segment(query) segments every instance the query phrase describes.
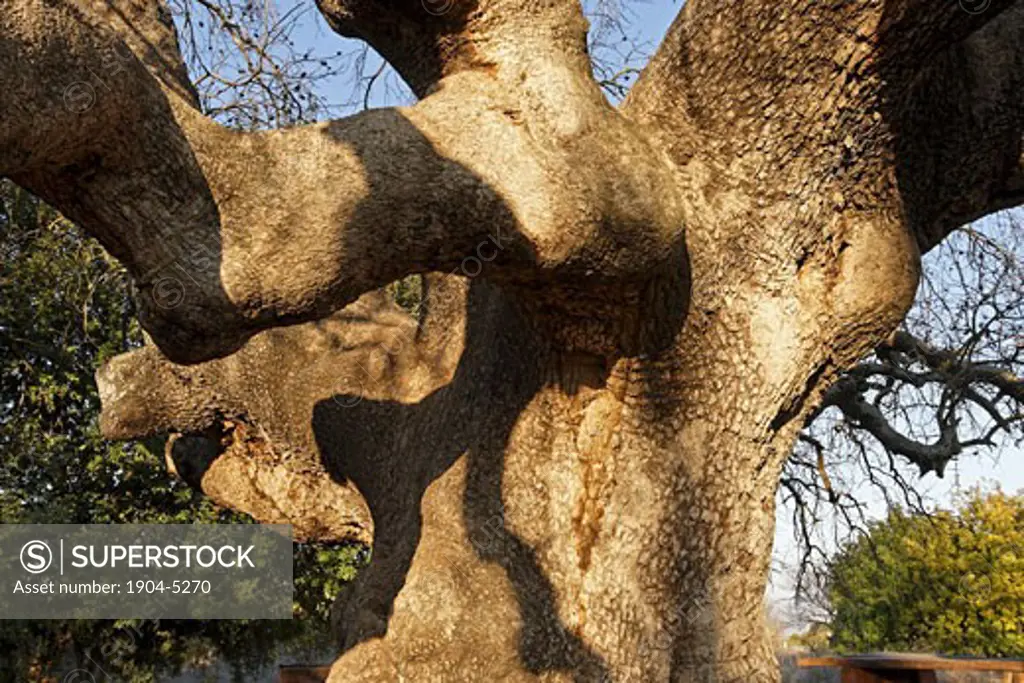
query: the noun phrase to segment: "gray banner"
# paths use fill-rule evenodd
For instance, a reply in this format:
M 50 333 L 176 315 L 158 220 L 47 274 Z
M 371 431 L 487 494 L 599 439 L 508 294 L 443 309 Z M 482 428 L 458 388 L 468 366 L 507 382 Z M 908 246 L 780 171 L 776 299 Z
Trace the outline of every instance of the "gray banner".
M 292 579 L 293 557 L 291 527 L 286 525 L 145 525 L 117 524 L 113 525 L 0 525 L 0 617 L 7 619 L 106 618 L 231 619 L 250 618 L 291 619 L 293 587 Z

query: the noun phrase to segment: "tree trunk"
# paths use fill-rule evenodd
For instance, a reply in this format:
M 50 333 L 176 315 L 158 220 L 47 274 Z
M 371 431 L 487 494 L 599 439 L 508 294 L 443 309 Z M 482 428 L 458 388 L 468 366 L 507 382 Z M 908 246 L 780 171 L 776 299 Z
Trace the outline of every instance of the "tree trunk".
M 374 538 L 373 558 L 348 594 L 339 619 L 347 652 L 335 665 L 332 681 L 436 680 L 775 681 L 776 667 L 762 612 L 773 532 L 775 487 L 802 417 L 842 362 L 891 329 L 910 302 L 916 279 L 916 248 L 897 232 L 878 253 L 879 235 L 871 231 L 841 250 L 840 270 L 867 268 L 886 296 L 844 296 L 845 278 L 823 276 L 835 263 L 807 258 L 803 272 L 769 294 L 752 289 L 726 306 L 724 294 L 753 273 L 724 270 L 683 320 L 689 283 L 675 272 L 634 288 L 524 291 L 458 275 L 430 275 L 422 320 L 415 322 L 378 297 L 365 298 L 324 322 L 260 334 L 234 356 L 189 368 L 171 365 L 150 347 L 115 359 L 98 375 L 104 395 L 104 429 L 111 435 L 140 435 L 169 429 L 196 433 L 223 414 L 241 421 L 198 466 L 171 447 L 178 469 L 220 501 L 269 521 L 284 521 L 252 502 L 271 497 L 298 520 L 318 520 L 329 537 Z M 309 491 L 330 475 L 346 513 L 340 517 L 278 493 L 281 469 Z M 239 477 L 224 461 L 249 467 L 257 476 Z M 693 270 L 697 282 L 711 280 L 698 258 Z
M 370 501 L 379 541 L 345 613 L 347 654 L 334 667 L 331 681 L 380 680 L 770 681 L 777 675 L 762 609 L 773 536 L 775 487 L 805 410 L 837 365 L 836 353 L 855 355 L 866 339 L 881 339 L 909 307 L 916 281 L 916 248 L 898 237 L 877 252 L 877 233 L 844 249 L 840 268 L 871 268 L 886 297 L 844 297 L 841 283 L 814 272 L 814 263 L 774 293 L 755 292 L 726 309 L 703 295 L 683 322 L 686 282 L 666 276 L 636 291 L 603 292 L 589 302 L 578 292 L 531 292 L 529 297 L 474 281 L 470 291 L 463 355 L 450 382 L 415 407 L 339 401 L 318 403 L 313 423 L 322 452 L 352 458 L 353 444 L 373 444 L 362 458 L 406 464 L 418 471 L 395 470 L 385 485 L 344 469 Z M 837 299 L 860 328 L 854 345 L 847 325 L 803 325 L 835 317 Z M 383 424 L 397 426 L 401 437 L 382 443 L 366 431 Z M 607 351 L 626 338 L 636 353 L 623 357 Z M 395 481 L 417 481 L 412 490 L 394 488 Z
M 417 0 L 321 0 L 317 5 L 337 32 L 362 37 L 384 54 L 422 99 L 414 106 L 281 131 L 244 133 L 223 130 L 197 112 L 169 22 L 159 3 L 129 0 L 83 3 L 0 0 L 0 90 L 13 95 L 0 101 L 0 170 L 55 204 L 124 261 L 141 288 L 141 318 L 155 345 L 117 358 L 98 373 L 107 435 L 122 439 L 176 431 L 167 454 L 176 471 L 223 503 L 267 521 L 291 521 L 302 538 L 373 539 L 373 558 L 341 606 L 345 653 L 332 670 L 331 681 L 593 681 L 701 683 L 779 679 L 762 612 L 780 470 L 804 419 L 839 373 L 892 333 L 913 301 L 921 253 L 965 221 L 1023 200 L 1024 5 L 992 0 L 988 14 L 930 0 L 818 3 L 689 0 L 623 108 L 610 107 L 591 76 L 582 11 L 575 0 L 480 0 L 427 16 Z M 373 290 L 411 273 L 429 273 L 425 315 L 413 321 Z M 111 56 L 128 60 L 81 123 L 78 92 L 62 84 L 108 72 Z M 172 301 L 160 295 L 172 269 L 182 277 Z M 943 172 L 963 162 L 971 178 Z

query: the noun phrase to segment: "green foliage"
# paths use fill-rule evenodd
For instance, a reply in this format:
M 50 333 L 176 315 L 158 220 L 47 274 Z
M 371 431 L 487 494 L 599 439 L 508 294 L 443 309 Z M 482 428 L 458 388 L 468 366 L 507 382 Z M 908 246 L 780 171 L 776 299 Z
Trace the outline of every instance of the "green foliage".
M 839 651 L 901 650 L 996 657 L 1024 657 L 1024 525 L 1024 496 L 1011 496 L 997 491 L 986 496 L 977 490 L 964 499 L 956 512 L 942 511 L 930 517 L 894 512 L 885 520 L 872 526 L 870 533 L 841 550 L 830 569 L 829 597 L 834 611 L 832 645 Z
M 355 578 L 358 567 L 365 565 L 368 560 L 368 549 L 364 546 L 352 544 L 334 545 L 301 543 L 296 545 L 295 563 L 296 571 L 294 578 L 296 600 L 295 609 L 295 617 L 299 619 L 311 618 L 318 623 L 327 623 L 330 618 L 330 606 L 345 586 Z M 302 567 L 324 568 L 318 571 L 297 571 Z
M 409 275 L 402 279 L 388 285 L 386 289 L 395 302 L 403 309 L 411 314 L 416 314 L 422 302 L 423 296 L 423 276 L 419 275 Z
M 6 181 L 0 181 L 0 523 L 249 523 L 253 520 L 222 509 L 166 473 L 160 444 L 112 443 L 102 440 L 98 428 L 99 401 L 92 373 L 107 358 L 142 343 L 128 291 L 128 281 L 121 267 L 94 242 L 51 209 Z M 237 680 L 247 680 L 254 669 L 271 662 L 280 647 L 316 649 L 326 644 L 328 607 L 345 582 L 352 579 L 364 548 L 298 545 L 296 549 L 296 617 L 294 621 L 0 621 L 0 681 L 40 680 L 75 667 L 103 671 L 119 680 L 141 682 L 162 679 L 182 669 L 221 660 L 235 666 Z
M 831 641 L 832 635 L 830 627 L 824 624 L 814 623 L 805 632 L 790 635 L 785 641 L 785 647 L 793 649 L 807 650 L 813 652 L 825 652 L 831 650 Z

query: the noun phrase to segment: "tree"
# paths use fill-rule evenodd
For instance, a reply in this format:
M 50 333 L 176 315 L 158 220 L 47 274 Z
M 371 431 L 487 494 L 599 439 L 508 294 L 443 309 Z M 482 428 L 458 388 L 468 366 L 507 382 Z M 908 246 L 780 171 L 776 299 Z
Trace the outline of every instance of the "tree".
M 320 0 L 317 7 L 338 33 L 363 39 L 386 58 L 420 99 L 416 105 L 268 132 L 230 133 L 201 115 L 171 25 L 158 2 L 114 0 L 87 6 L 3 0 L 0 22 L 0 173 L 38 194 L 102 242 L 136 280 L 140 321 L 156 344 L 115 359 L 98 374 L 106 434 L 119 439 L 175 431 L 169 454 L 180 474 L 221 502 L 265 520 L 289 520 L 315 537 L 374 538 L 374 555 L 345 604 L 345 655 L 334 665 L 331 680 L 777 680 L 761 607 L 772 539 L 775 490 L 798 433 L 842 373 L 892 337 L 915 296 L 921 255 L 972 219 L 1022 202 L 1022 3 L 900 0 L 848 3 L 688 2 L 621 107 L 611 108 L 591 74 L 584 19 L 577 2 Z M 379 289 L 409 274 L 426 274 L 424 304 L 415 319 L 392 306 Z
M 991 455 L 1024 442 L 1024 384 L 1019 379 L 1024 369 L 1024 254 L 1019 212 L 1011 211 L 959 230 L 923 259 L 922 283 L 915 304 L 897 335 L 844 375 L 813 412 L 783 473 L 782 508 L 791 515 L 802 551 L 797 572 L 798 595 L 807 607 L 819 602 L 821 575 L 830 553 L 852 535 L 865 534 L 870 512 L 865 491 L 872 491 L 891 508 L 926 514 L 930 507 L 914 475 L 942 475 L 970 456 L 984 452 Z
M 163 473 L 161 446 L 103 441 L 98 428 L 99 400 L 91 375 L 103 359 L 141 344 L 141 335 L 131 313 L 126 276 L 116 262 L 57 213 L 7 181 L 0 181 L 0 455 L 0 523 L 245 523 L 251 520 L 212 505 L 208 498 Z M 84 669 L 136 683 L 172 676 L 187 667 L 201 667 L 213 661 L 232 666 L 239 681 L 251 679 L 252 672 L 270 664 L 279 648 L 323 648 L 331 641 L 327 633 L 331 602 L 354 573 L 359 547 L 322 547 L 306 544 L 296 550 L 296 621 L 74 620 L 0 621 L 0 682 L 57 680 L 69 669 Z
M 893 650 L 898 651 L 929 651 L 953 654 L 1020 658 L 1024 652 L 1024 589 L 1018 580 L 1024 568 L 1024 499 L 997 492 L 985 496 L 975 490 L 955 513 L 944 511 L 929 517 L 893 511 L 885 521 L 873 525 L 869 533 L 846 546 L 830 564 L 829 596 L 834 610 L 832 645 L 843 651 Z

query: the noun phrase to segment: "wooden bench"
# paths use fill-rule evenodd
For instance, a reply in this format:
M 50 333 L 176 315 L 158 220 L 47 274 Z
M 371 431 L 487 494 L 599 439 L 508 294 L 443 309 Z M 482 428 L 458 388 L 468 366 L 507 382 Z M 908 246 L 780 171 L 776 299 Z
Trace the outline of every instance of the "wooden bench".
M 925 655 L 883 653 L 848 656 L 798 656 L 796 663 L 800 668 L 819 667 L 840 667 L 843 683 L 937 683 L 937 671 L 1003 672 L 1003 683 L 1024 683 L 1024 661 L 1013 660 L 953 658 Z
M 280 665 L 279 670 L 278 679 L 279 683 L 324 683 L 327 679 L 330 668 L 329 666 L 287 665 Z

